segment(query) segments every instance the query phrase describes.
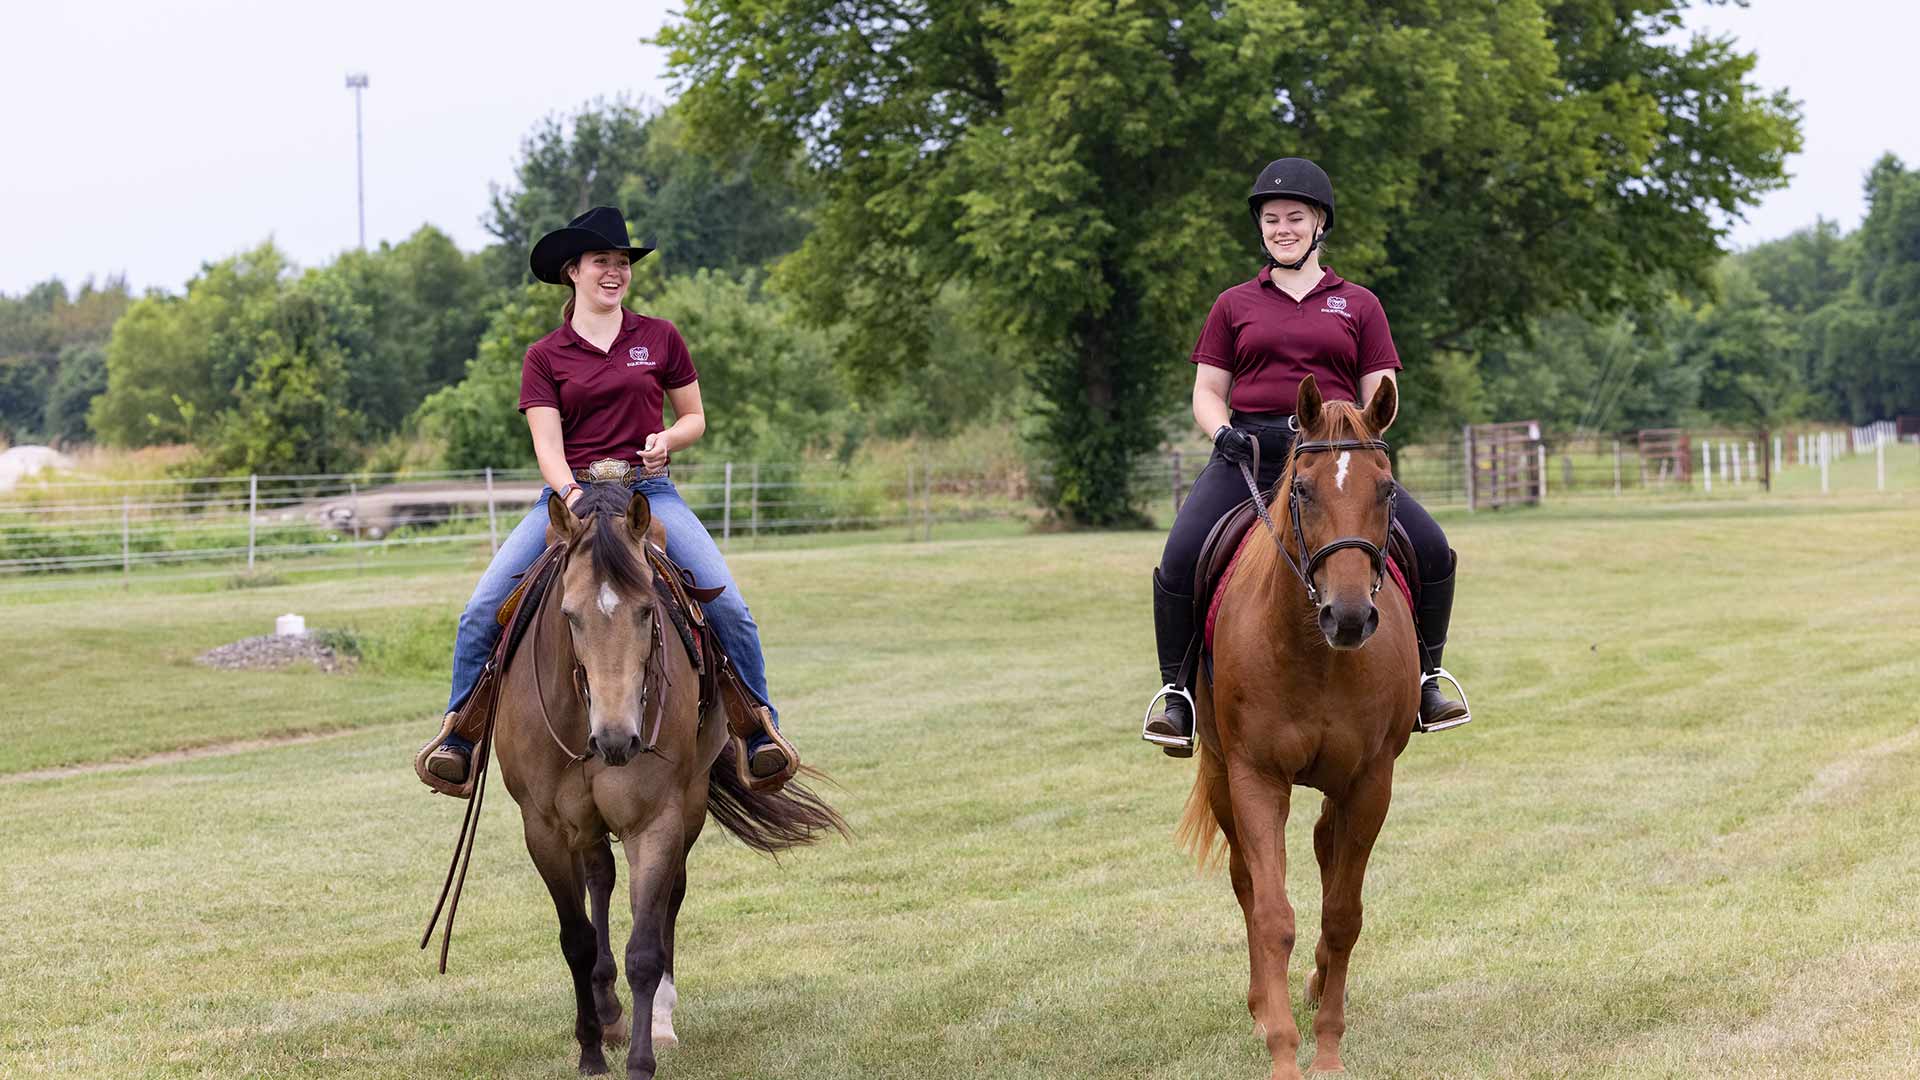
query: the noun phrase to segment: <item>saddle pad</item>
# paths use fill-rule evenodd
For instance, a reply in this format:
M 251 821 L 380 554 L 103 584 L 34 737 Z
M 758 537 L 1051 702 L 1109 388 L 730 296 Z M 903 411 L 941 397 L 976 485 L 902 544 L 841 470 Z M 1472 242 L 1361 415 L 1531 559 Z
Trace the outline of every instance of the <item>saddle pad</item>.
M 1206 648 L 1211 651 L 1214 645 L 1214 633 L 1219 607 L 1247 545 L 1258 537 L 1263 538 L 1267 535 L 1260 529 L 1249 529 L 1242 537 L 1224 571 L 1213 588 L 1204 623 L 1204 639 Z M 1415 609 L 1412 591 L 1408 581 L 1396 559 L 1389 555 L 1385 564 L 1390 578 L 1405 598 L 1410 612 Z

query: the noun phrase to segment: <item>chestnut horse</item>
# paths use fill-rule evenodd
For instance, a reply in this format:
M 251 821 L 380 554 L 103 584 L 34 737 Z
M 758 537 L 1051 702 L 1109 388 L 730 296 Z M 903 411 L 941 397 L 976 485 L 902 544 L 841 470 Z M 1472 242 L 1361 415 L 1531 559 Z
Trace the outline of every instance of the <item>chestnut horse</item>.
M 725 716 L 716 702 L 701 715 L 700 680 L 659 595 L 642 542 L 664 546 L 664 530 L 653 522 L 646 498 L 614 483 L 587 487 L 581 519 L 558 498 L 549 499 L 549 542 L 567 543 L 565 561 L 502 681 L 493 741 L 507 788 L 521 809 L 526 846 L 558 909 L 562 952 L 572 975 L 582 1074 L 607 1072 L 603 1041 L 617 1045 L 629 1035 L 615 987 L 617 968 L 609 945 L 609 905 L 616 874 L 608 834 L 620 838 L 629 868 L 633 929 L 624 954 L 635 1012 L 626 1072 L 634 1080 L 655 1076 L 655 1045 L 672 1045 L 674 926 L 686 889 L 686 858 L 709 813 L 750 848 L 769 853 L 809 842 L 827 830 L 846 831 L 839 816 L 804 787 L 790 782 L 780 793 L 754 792 L 738 779 Z
M 1380 590 L 1395 490 L 1382 433 L 1395 417 L 1395 383 L 1384 380 L 1363 410 L 1345 402 L 1323 400 L 1310 375 L 1299 388 L 1296 415 L 1298 433 L 1265 530 L 1274 537 L 1251 536 L 1217 606 L 1212 670 L 1197 679 L 1198 773 L 1177 833 L 1204 866 L 1217 858 L 1217 837 L 1224 835 L 1233 887 L 1245 915 L 1250 956 L 1249 1009 L 1271 1055 L 1273 1080 L 1298 1077 L 1299 1036 L 1289 998 L 1288 966 L 1295 939 L 1295 916 L 1287 897 L 1285 827 L 1295 784 L 1325 793 L 1313 838 L 1322 884 L 1322 928 L 1305 997 L 1314 1016 L 1315 1070 L 1340 1071 L 1339 1044 L 1345 1028 L 1348 961 L 1362 924 L 1361 893 L 1369 853 L 1389 809 L 1395 759 L 1407 744 L 1418 710 L 1420 669 L 1412 615 L 1397 589 Z

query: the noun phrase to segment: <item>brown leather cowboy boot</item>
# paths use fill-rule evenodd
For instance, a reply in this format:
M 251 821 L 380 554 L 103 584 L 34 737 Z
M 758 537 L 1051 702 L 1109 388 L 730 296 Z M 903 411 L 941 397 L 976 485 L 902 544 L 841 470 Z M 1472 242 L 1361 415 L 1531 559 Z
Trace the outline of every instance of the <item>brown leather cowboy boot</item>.
M 465 783 L 471 764 L 472 747 L 466 740 L 457 735 L 450 734 L 427 758 L 426 769 L 435 776 L 451 784 L 459 785 Z M 454 714 L 450 712 L 445 720 L 450 721 Z

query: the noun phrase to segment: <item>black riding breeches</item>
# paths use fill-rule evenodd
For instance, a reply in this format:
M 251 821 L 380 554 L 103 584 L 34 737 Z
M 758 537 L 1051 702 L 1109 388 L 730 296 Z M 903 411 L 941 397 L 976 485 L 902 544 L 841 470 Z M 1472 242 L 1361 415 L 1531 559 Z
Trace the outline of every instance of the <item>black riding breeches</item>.
M 1250 495 L 1238 466 L 1214 453 L 1195 480 L 1179 510 L 1164 549 L 1158 572 L 1165 587 L 1175 593 L 1192 594 L 1195 589 L 1195 564 L 1203 544 L 1216 523 Z M 1451 572 L 1450 548 L 1442 528 L 1403 488 L 1399 488 L 1395 514 L 1410 538 L 1425 581 L 1440 581 Z M 1261 448 L 1259 483 L 1263 493 L 1271 493 L 1286 467 L 1291 438 L 1286 426 L 1254 423 L 1235 417 L 1234 426 L 1255 436 Z M 1283 513 L 1284 501 L 1273 510 L 1276 515 Z

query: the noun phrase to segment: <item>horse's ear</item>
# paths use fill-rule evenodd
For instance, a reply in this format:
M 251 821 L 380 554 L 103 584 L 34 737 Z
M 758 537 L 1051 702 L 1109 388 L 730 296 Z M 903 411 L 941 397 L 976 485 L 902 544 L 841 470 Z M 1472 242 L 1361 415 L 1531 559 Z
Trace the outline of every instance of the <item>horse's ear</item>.
M 648 537 L 653 520 L 649 501 L 644 494 L 636 492 L 631 496 L 626 515 L 627 525 L 637 539 L 644 540 Z
M 571 537 L 575 532 L 578 520 L 563 498 L 556 495 L 548 497 L 547 504 L 550 530 L 559 537 Z
M 1317 428 L 1321 419 L 1323 400 L 1313 375 L 1309 373 L 1302 380 L 1297 391 L 1295 415 L 1300 436 L 1304 438 L 1308 432 Z
M 1365 409 L 1363 417 L 1368 426 L 1376 436 L 1384 433 L 1397 416 L 1397 390 L 1396 381 L 1391 378 L 1382 378 Z

